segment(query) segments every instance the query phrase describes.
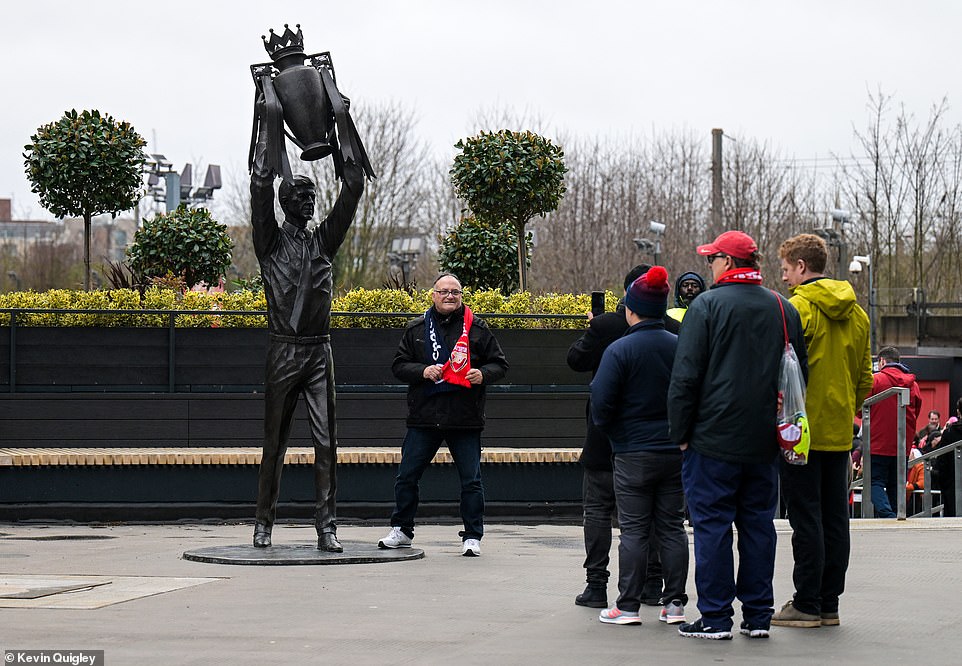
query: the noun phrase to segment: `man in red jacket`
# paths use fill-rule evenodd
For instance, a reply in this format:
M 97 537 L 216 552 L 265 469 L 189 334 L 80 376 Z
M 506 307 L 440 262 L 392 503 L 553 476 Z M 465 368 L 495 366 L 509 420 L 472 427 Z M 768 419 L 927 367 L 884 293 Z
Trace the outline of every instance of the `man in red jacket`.
M 877 518 L 896 518 L 897 494 L 900 490 L 897 484 L 897 400 L 887 399 L 871 406 L 871 441 L 871 496 Z M 914 435 L 917 419 L 921 409 L 921 393 L 914 375 L 901 363 L 898 350 L 893 347 L 885 347 L 878 352 L 878 372 L 874 374 L 871 395 L 876 395 L 890 388 L 901 387 L 910 389 L 910 398 L 905 410 L 905 452 L 910 449 Z

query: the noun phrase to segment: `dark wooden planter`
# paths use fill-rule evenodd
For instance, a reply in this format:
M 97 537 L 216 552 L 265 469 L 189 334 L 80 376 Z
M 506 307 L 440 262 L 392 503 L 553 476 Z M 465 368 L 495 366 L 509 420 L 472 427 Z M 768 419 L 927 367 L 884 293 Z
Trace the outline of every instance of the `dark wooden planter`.
M 265 352 L 268 337 L 266 329 L 198 328 L 170 329 L 158 328 L 75 328 L 17 327 L 15 344 L 11 352 L 9 328 L 0 329 L 0 392 L 157 392 L 180 393 L 205 392 L 243 393 L 262 390 Z M 528 330 L 509 329 L 496 331 L 511 366 L 505 386 L 564 387 L 584 391 L 589 376 L 569 370 L 565 362 L 567 347 L 579 336 L 576 330 Z M 402 333 L 401 329 L 332 329 L 337 384 L 343 389 L 396 386 L 390 367 Z
M 0 328 L 0 448 L 261 447 L 263 436 L 263 385 L 267 332 L 262 329 L 62 328 L 17 327 L 12 353 L 9 328 Z M 256 465 L 138 466 L 49 466 L 0 468 L 0 519 L 155 520 L 214 517 L 249 518 L 256 489 Z M 567 348 L 580 334 L 576 330 L 496 330 L 511 367 L 506 381 L 489 388 L 485 447 L 538 448 L 580 448 L 583 440 L 588 375 L 571 372 L 565 362 Z M 332 334 L 338 392 L 338 439 L 340 447 L 399 446 L 405 433 L 406 393 L 389 370 L 402 333 L 401 329 L 333 329 Z M 575 515 L 580 504 L 580 467 L 575 463 L 485 466 L 485 482 L 492 511 L 501 504 L 508 515 L 555 516 L 560 509 Z M 390 513 L 395 466 L 356 463 L 339 467 L 339 500 L 343 516 L 382 518 Z M 426 515 L 456 515 L 457 479 L 450 465 L 428 470 L 422 491 Z M 310 467 L 294 465 L 286 471 L 282 488 L 282 515 L 309 518 L 314 493 Z M 300 404 L 289 445 L 311 446 L 305 411 Z

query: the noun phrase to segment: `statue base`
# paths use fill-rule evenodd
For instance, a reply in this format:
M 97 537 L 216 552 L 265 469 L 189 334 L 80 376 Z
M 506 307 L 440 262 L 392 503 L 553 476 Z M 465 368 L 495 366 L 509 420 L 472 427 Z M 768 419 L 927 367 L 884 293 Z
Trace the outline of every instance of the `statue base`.
M 318 550 L 315 543 L 307 544 L 275 545 L 265 548 L 256 548 L 251 544 L 211 547 L 185 551 L 182 557 L 186 560 L 216 564 L 278 566 L 305 565 L 364 564 L 386 563 L 420 559 L 424 557 L 424 551 L 416 548 L 390 549 L 380 549 L 377 545 L 347 542 L 341 541 L 345 552 L 335 553 Z

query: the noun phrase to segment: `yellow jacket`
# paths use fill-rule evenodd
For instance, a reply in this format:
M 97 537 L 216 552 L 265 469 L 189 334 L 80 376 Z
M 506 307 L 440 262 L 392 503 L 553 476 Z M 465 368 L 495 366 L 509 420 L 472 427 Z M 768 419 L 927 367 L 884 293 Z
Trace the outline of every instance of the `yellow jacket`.
M 869 319 L 863 309 L 856 303 L 854 290 L 847 281 L 821 278 L 794 287 L 790 301 L 800 313 L 808 354 L 808 380 L 806 396 L 806 406 L 811 435 L 811 449 L 821 451 L 849 451 L 852 446 L 854 416 L 872 389 L 872 380 Z

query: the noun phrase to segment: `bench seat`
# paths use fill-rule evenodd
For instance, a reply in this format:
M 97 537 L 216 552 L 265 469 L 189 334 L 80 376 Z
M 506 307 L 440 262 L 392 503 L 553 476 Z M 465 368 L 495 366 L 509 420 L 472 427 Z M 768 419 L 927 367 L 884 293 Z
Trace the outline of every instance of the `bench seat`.
M 171 465 L 260 465 L 261 449 L 254 447 L 192 447 L 170 448 L 155 447 L 145 448 L 0 448 L 0 467 L 78 466 Z M 580 448 L 508 448 L 486 447 L 482 451 L 482 463 L 493 464 L 556 463 L 578 463 Z M 399 464 L 402 450 L 398 447 L 340 447 L 337 452 L 337 464 Z M 286 452 L 285 465 L 312 465 L 314 460 L 313 447 L 291 447 Z M 453 463 L 449 452 L 443 447 L 431 462 L 438 464 Z

